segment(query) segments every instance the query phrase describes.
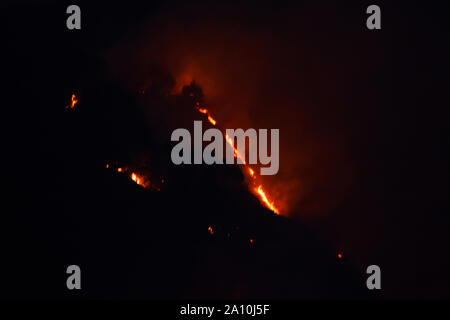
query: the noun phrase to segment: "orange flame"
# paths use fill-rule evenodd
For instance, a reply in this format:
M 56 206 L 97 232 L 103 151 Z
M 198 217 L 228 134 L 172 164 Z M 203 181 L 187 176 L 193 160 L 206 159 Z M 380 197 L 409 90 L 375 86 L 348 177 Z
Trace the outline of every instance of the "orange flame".
M 217 121 L 210 115 L 208 109 L 204 108 L 200 108 L 199 106 L 199 102 L 197 102 L 196 105 L 197 105 L 197 109 L 200 113 L 205 114 L 208 116 L 208 120 L 212 125 L 216 125 Z
M 120 173 L 125 173 L 123 174 L 129 175 L 130 179 L 136 183 L 137 184 L 145 188 L 149 188 L 149 190 L 151 186 L 150 181 L 146 176 L 142 175 L 136 173 L 131 171 L 130 169 L 126 167 L 125 168 L 119 167 L 114 166 L 116 165 L 111 165 L 108 163 L 106 163 L 106 168 L 108 169 L 110 168 Z M 160 191 L 160 189 L 156 185 L 153 189 Z M 162 183 L 164 183 L 164 180 L 162 180 Z
M 211 124 L 216 125 L 216 120 L 215 120 L 209 115 L 208 114 L 208 119 Z
M 134 173 L 131 174 L 131 178 L 135 183 L 136 181 L 136 184 L 143 186 L 142 181 L 142 180 L 139 176 Z
M 208 232 L 212 235 L 214 234 L 214 231 L 210 225 L 208 228 Z
M 264 191 L 263 190 L 261 185 L 260 184 L 256 190 L 256 191 L 260 196 L 261 200 L 264 202 L 267 207 L 277 214 L 279 214 L 279 213 L 278 209 L 274 206 L 273 202 L 270 202 L 267 198 Z
M 71 99 L 71 104 L 65 107 L 68 109 L 73 109 L 78 102 L 78 99 L 75 94 L 72 94 Z

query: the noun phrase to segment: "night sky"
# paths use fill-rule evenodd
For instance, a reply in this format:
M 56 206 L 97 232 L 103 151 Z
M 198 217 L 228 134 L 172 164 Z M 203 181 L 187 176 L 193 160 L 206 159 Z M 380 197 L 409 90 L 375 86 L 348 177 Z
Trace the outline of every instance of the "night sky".
M 66 7 L 73 3 L 57 1 L 9 1 L 1 4 L 3 150 L 5 185 L 1 218 L 1 297 L 12 299 L 181 299 L 185 298 L 348 299 L 449 298 L 449 242 L 450 202 L 448 69 L 449 45 L 448 6 L 438 3 L 350 1 L 304 1 L 286 2 L 128 1 L 114 4 L 107 1 L 76 1 L 81 9 L 82 30 L 66 29 Z M 264 207 L 248 186 L 247 178 L 238 166 L 172 165 L 170 133 L 176 128 L 192 129 L 194 120 L 202 120 L 208 128 L 208 119 L 195 108 L 196 101 L 207 107 L 221 128 L 280 128 L 280 169 L 277 175 L 260 178 L 267 193 L 280 209 L 279 216 Z M 66 268 L 73 263 L 82 269 L 82 291 L 66 290 Z M 379 264 L 382 274 L 382 290 L 369 291 L 366 287 L 366 266 Z M 381 6 L 382 30 L 367 30 L 365 9 L 372 3 Z M 143 188 L 129 178 L 132 171 L 149 180 L 152 187 Z M 66 109 L 74 93 L 79 101 L 74 109 Z

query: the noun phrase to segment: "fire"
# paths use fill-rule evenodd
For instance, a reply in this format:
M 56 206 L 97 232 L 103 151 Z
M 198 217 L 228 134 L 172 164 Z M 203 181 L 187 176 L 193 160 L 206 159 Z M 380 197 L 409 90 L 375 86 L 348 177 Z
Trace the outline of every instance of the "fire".
M 70 105 L 66 106 L 67 109 L 73 109 L 78 102 L 78 99 L 75 94 L 72 94 L 71 99 L 71 101 Z
M 208 227 L 208 231 L 212 236 L 214 233 L 214 231 L 212 227 L 210 226 Z
M 274 202 L 270 202 L 267 197 L 261 185 L 254 189 L 254 190 L 264 205 L 275 213 L 279 215 L 279 211 L 274 204 Z M 247 166 L 245 159 L 245 155 L 241 155 L 238 151 L 234 146 L 233 140 L 226 134 L 225 137 L 226 142 L 234 149 L 234 157 L 240 159 L 245 166 Z M 208 110 L 209 109 L 204 108 L 200 108 L 200 103 L 196 101 L 196 107 L 199 112 L 203 114 L 206 114 L 210 123 L 215 126 L 217 122 L 211 115 Z M 254 179 L 256 179 L 255 171 L 248 166 L 248 171 L 250 176 Z M 213 230 L 211 229 L 210 233 Z
M 208 110 L 209 109 L 204 108 L 200 108 L 199 106 L 199 102 L 196 103 L 197 107 L 196 107 L 199 112 L 203 114 L 206 114 L 208 118 L 208 120 L 212 125 L 216 125 L 217 121 L 211 116 Z
M 108 169 L 111 168 L 111 169 L 124 174 L 130 177 L 130 179 L 138 185 L 144 188 L 160 191 L 160 188 L 156 185 L 151 185 L 150 182 L 149 178 L 144 175 L 134 172 L 126 166 L 125 168 L 116 166 L 117 165 L 107 163 L 105 167 Z M 160 181 L 162 181 L 162 183 L 164 183 L 164 179 Z
M 215 120 L 209 115 L 208 114 L 208 119 L 211 124 L 216 125 L 216 120 Z
M 143 187 L 142 180 L 139 176 L 134 173 L 132 173 L 130 177 L 131 177 L 131 179 L 139 185 L 142 185 Z
M 263 190 L 261 185 L 260 184 L 256 190 L 256 191 L 260 196 L 261 199 L 266 206 L 270 209 L 277 214 L 279 214 L 279 213 L 278 209 L 274 206 L 273 202 L 270 202 L 267 198 L 264 191 Z

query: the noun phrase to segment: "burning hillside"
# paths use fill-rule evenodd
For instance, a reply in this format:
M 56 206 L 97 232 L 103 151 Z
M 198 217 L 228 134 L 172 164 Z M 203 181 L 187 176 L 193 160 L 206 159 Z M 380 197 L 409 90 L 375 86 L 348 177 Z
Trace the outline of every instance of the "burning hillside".
M 448 55 L 446 5 L 380 3 L 383 30 L 368 30 L 365 25 L 366 7 L 334 1 L 257 2 L 147 1 L 136 3 L 82 1 L 81 30 L 66 29 L 64 3 L 7 1 L 2 6 L 5 93 L 2 100 L 6 129 L 6 209 L 2 211 L 1 253 L 2 297 L 9 299 L 132 299 L 199 298 L 294 299 L 367 297 L 366 268 L 370 263 L 383 266 L 382 297 L 442 298 L 449 296 L 448 253 L 449 186 L 447 74 Z M 207 130 L 217 130 L 234 163 L 229 165 L 175 164 L 171 159 L 171 134 L 178 128 L 191 128 L 198 122 Z M 225 131 L 230 128 L 277 128 L 282 133 L 279 140 L 280 166 L 275 176 L 261 174 L 265 162 L 252 163 L 248 154 Z M 67 291 L 63 272 L 70 263 L 82 267 L 82 291 Z M 213 141 L 202 140 L 207 148 Z

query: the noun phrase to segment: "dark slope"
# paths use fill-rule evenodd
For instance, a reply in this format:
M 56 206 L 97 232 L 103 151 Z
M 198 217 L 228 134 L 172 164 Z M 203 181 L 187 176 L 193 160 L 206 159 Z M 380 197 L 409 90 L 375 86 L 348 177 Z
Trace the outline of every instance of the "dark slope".
M 166 104 L 184 111 L 183 121 L 192 122 L 195 113 L 192 109 L 192 98 L 188 96 L 164 97 L 156 89 L 142 101 L 142 97 L 107 80 L 97 63 L 77 90 L 81 101 L 74 110 L 63 109 L 68 95 L 57 94 L 72 90 L 55 82 L 36 84 L 34 104 L 26 107 L 38 109 L 40 117 L 35 130 L 24 131 L 19 162 L 11 163 L 10 195 L 2 226 L 3 261 L 2 266 L 6 281 L 2 286 L 2 296 L 20 298 L 119 298 L 335 298 L 362 297 L 364 280 L 346 265 L 329 246 L 299 223 L 275 215 L 261 206 L 259 202 L 246 188 L 242 174 L 236 166 L 175 166 L 171 164 L 169 134 L 167 140 L 155 140 L 154 129 L 148 126 L 145 110 Z M 147 190 L 135 184 L 127 175 L 104 166 L 112 161 L 138 169 L 155 179 L 166 179 L 161 191 Z M 78 264 L 82 270 L 82 292 L 70 292 L 65 288 L 66 269 L 69 264 Z M 42 89 L 50 85 L 53 95 Z M 214 231 L 213 236 L 207 231 L 210 225 Z

